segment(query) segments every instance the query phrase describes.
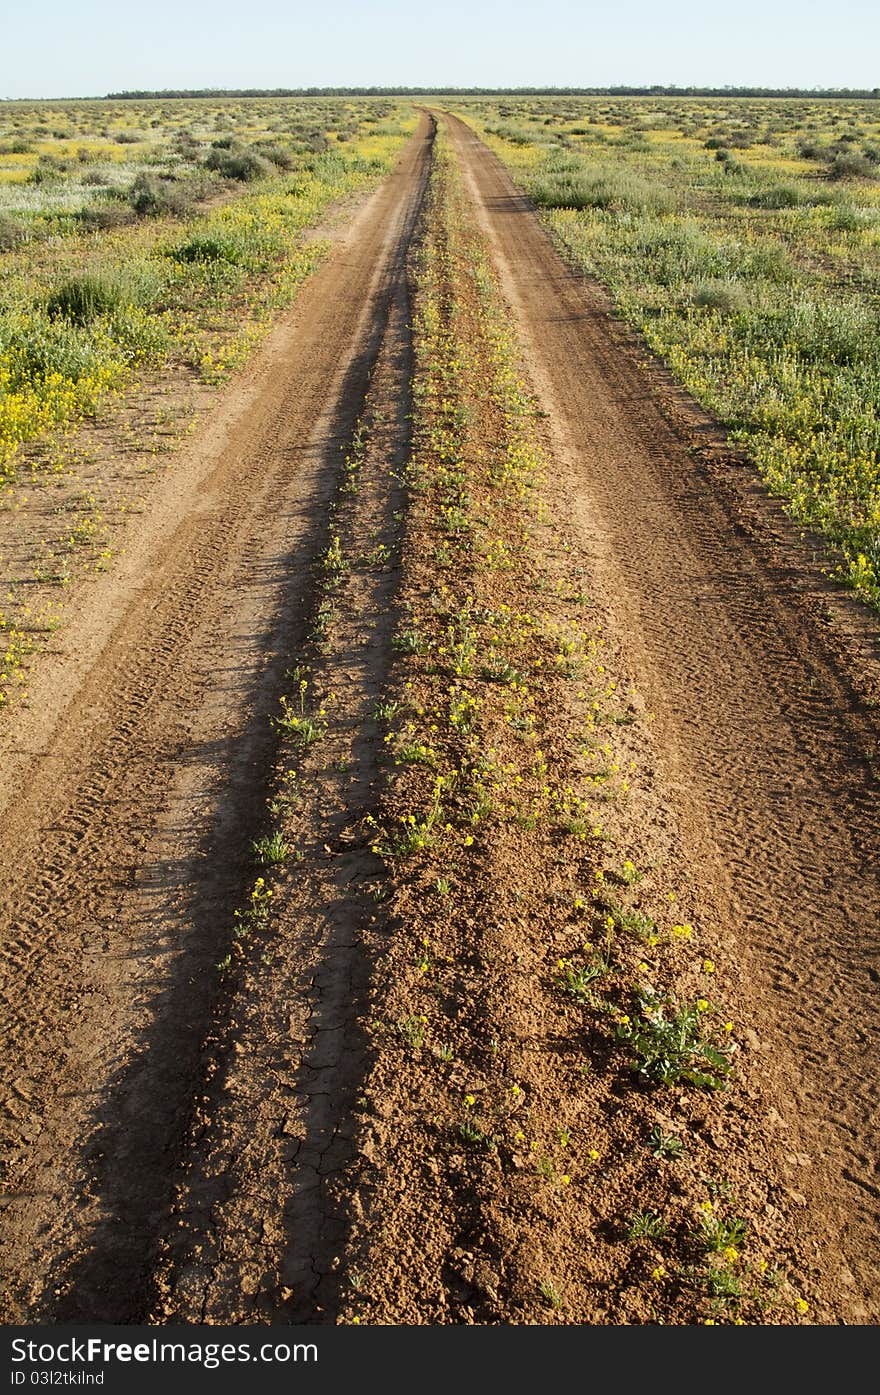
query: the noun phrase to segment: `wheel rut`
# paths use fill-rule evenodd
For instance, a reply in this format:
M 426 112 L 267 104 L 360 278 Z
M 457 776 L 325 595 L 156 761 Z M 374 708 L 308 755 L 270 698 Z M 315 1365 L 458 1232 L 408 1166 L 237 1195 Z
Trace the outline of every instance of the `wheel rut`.
M 326 731 L 305 753 L 287 752 L 278 765 L 277 787 L 297 792 L 279 800 L 279 827 L 295 859 L 274 883 L 272 921 L 248 948 L 213 1031 L 210 1085 L 195 1114 L 159 1268 L 152 1320 L 166 1322 L 335 1321 L 338 1261 L 348 1223 L 349 1190 L 337 1183 L 353 1160 L 356 1105 L 369 1047 L 362 1026 L 372 964 L 363 942 L 380 915 L 375 896 L 376 858 L 369 852 L 367 819 L 375 805 L 384 745 L 375 714 L 393 658 L 394 603 L 399 577 L 403 475 L 409 444 L 411 359 L 410 310 L 404 255 L 400 255 L 379 351 L 342 486 L 333 509 L 333 574 L 327 582 L 321 622 L 300 648 L 293 679 L 326 718 Z
M 2 777 L 0 1024 L 6 1046 L 3 1063 L 4 1167 L 2 1213 L 6 1320 L 136 1321 L 146 1305 L 153 1253 L 167 1210 L 181 1142 L 205 1066 L 204 1041 L 217 995 L 216 964 L 228 950 L 233 912 L 253 865 L 250 841 L 261 833 L 277 745 L 271 722 L 286 667 L 308 628 L 314 557 L 326 533 L 326 514 L 383 338 L 430 159 L 432 123 L 425 117 L 391 177 L 360 211 L 332 258 L 303 289 L 293 312 L 277 328 L 247 383 L 233 389 L 203 438 L 172 472 L 149 517 L 136 521 L 117 574 L 98 585 L 87 625 L 69 632 L 52 674 L 44 675 L 36 718 L 7 735 Z

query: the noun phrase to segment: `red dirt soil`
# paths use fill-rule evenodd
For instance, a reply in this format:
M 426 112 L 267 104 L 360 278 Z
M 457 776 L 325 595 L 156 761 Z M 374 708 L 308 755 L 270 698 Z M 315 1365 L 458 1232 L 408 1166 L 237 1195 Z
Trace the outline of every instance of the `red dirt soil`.
M 787 1305 L 766 1321 L 802 1321 L 790 1295 L 808 1294 L 810 1322 L 877 1322 L 877 1074 L 871 1047 L 878 977 L 877 654 L 872 622 L 819 582 L 801 543 L 718 433 L 610 312 L 606 295 L 565 266 L 523 194 L 465 123 L 443 116 L 471 204 L 460 216 L 494 263 L 538 404 L 533 429 L 551 463 L 523 572 L 449 576 L 488 606 L 541 604 L 549 621 L 604 635 L 606 677 L 634 696 L 610 738 L 615 760 L 637 767 L 616 834 L 638 864 L 657 869 L 650 892 L 660 902 L 675 890 L 736 1016 L 737 1078 L 729 1093 L 632 1090 L 603 1046 L 585 1071 L 583 1015 L 554 990 L 550 968 L 569 945 L 553 907 L 595 869 L 576 848 L 495 829 L 457 862 L 449 907 L 431 891 L 447 869 L 427 856 L 414 872 L 385 877 L 370 849 L 369 817 L 398 816 L 408 785 L 390 765 L 376 703 L 434 692 L 432 664 L 397 655 L 392 636 L 435 603 L 434 525 L 403 479 L 421 409 L 413 399 L 413 244 L 438 213 L 425 199 L 436 119 L 426 113 L 393 174 L 367 202 L 216 415 L 155 488 L 146 514 L 127 522 L 123 555 L 90 588 L 55 652 L 34 665 L 30 708 L 10 714 L 0 735 L 0 1024 L 2 1035 L 4 1320 L 8 1322 L 698 1322 L 711 1310 L 684 1282 L 668 1285 L 661 1246 L 626 1235 L 630 1213 L 667 1206 L 684 1244 L 701 1195 L 747 1214 L 752 1236 L 787 1275 Z M 477 1159 L 443 1141 L 467 1096 L 482 1108 L 491 1072 L 525 1092 L 529 1132 L 547 1141 L 570 1121 L 569 1151 L 536 1177 L 534 1161 L 502 1146 Z M 267 802 L 295 856 L 265 875 L 274 897 L 271 923 L 243 943 L 233 931 L 254 886 L 253 842 L 267 831 Z M 327 714 L 326 737 L 294 758 L 278 734 L 279 699 L 303 681 Z M 583 717 L 573 690 L 547 682 L 546 750 L 566 770 L 562 731 Z M 464 371 L 474 449 L 490 452 L 503 424 Z M 449 964 L 426 988 L 413 971 L 417 945 L 442 933 Z M 644 1141 L 660 1125 L 690 1141 L 683 1166 L 656 1162 Z M 430 993 L 432 1042 L 405 1052 L 394 1024 L 418 1018 Z M 446 288 L 478 339 L 480 313 L 461 283 Z M 327 587 L 335 537 L 346 563 Z M 507 538 L 522 537 L 520 515 L 509 512 Z M 459 1052 L 446 1059 L 441 1018 Z

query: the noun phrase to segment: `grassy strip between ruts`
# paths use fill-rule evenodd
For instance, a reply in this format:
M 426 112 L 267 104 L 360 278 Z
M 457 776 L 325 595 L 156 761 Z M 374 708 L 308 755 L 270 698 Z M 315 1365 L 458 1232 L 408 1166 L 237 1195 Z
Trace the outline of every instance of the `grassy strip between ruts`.
M 608 286 L 618 310 L 641 331 L 649 348 L 663 358 L 679 382 L 715 415 L 753 459 L 763 479 L 796 521 L 824 533 L 839 553 L 834 575 L 874 606 L 880 605 L 880 338 L 869 266 L 876 257 L 876 208 L 854 203 L 861 187 L 818 184 L 815 176 L 790 175 L 793 206 L 780 207 L 768 175 L 739 165 L 725 184 L 709 180 L 710 153 L 700 162 L 677 153 L 607 150 L 576 131 L 564 148 L 549 149 L 543 124 L 522 128 L 513 139 L 469 113 L 468 119 L 543 209 L 542 215 L 567 259 Z
M 376 1054 L 361 1102 L 363 1171 L 355 1184 L 342 1320 L 354 1322 L 719 1322 L 797 1321 L 807 1310 L 804 1267 L 785 1210 L 771 1201 L 775 1166 L 754 1073 L 723 1000 L 735 997 L 736 965 L 677 852 L 674 832 L 652 789 L 648 727 L 557 518 L 547 511 L 547 461 L 499 292 L 455 171 L 441 141 L 417 263 L 415 429 L 403 565 L 399 684 L 379 707 L 394 773 L 381 807 L 367 821 L 373 850 L 386 870 L 375 894 L 388 913 L 377 939 L 369 1028 Z

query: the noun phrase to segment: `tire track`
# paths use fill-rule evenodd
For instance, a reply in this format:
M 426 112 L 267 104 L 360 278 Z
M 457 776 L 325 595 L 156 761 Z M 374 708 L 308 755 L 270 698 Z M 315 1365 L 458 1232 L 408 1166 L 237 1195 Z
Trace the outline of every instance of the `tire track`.
M 358 432 L 363 457 L 337 516 L 346 569 L 333 592 L 333 618 L 319 645 L 304 646 L 315 659 L 310 678 L 327 710 L 331 729 L 298 766 L 299 806 L 285 817 L 285 838 L 296 851 L 295 874 L 282 877 L 267 934 L 254 947 L 228 1006 L 216 1023 L 211 1086 L 196 1113 L 160 1268 L 153 1320 L 165 1322 L 323 1321 L 335 1309 L 336 1264 L 348 1223 L 349 1189 L 336 1183 L 352 1160 L 356 1105 L 367 1053 L 362 1020 L 371 964 L 363 943 L 379 912 L 368 894 L 376 860 L 364 847 L 363 820 L 373 807 L 383 745 L 373 714 L 391 665 L 400 528 L 396 516 L 405 497 L 400 482 L 409 444 L 411 355 L 405 256 L 424 192 L 424 179 L 413 195 L 399 247 L 385 331 Z
M 3 1218 L 6 1320 L 133 1321 L 142 1313 L 151 1247 L 165 1215 L 179 1144 L 201 1070 L 201 1044 L 217 989 L 213 967 L 229 938 L 231 911 L 250 863 L 248 848 L 263 816 L 273 745 L 269 722 L 285 663 L 307 625 L 313 552 L 324 527 L 324 510 L 374 363 L 411 210 L 429 157 L 432 124 L 426 117 L 390 179 L 360 212 L 344 245 L 303 289 L 292 316 L 276 332 L 248 382 L 235 390 L 190 459 L 180 463 L 116 573 L 100 588 L 82 633 L 71 632 L 38 721 L 8 754 L 2 781 L 0 1028 L 5 1044 L 0 1102 L 5 1104 Z

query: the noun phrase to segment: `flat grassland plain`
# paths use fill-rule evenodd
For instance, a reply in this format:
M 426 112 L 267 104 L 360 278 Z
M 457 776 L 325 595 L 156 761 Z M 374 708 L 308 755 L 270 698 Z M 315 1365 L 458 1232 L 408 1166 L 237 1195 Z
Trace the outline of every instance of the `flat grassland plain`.
M 876 1052 L 880 542 L 880 111 L 876 102 L 771 99 L 439 98 L 417 104 L 377 99 L 168 99 L 4 104 L 0 116 L 0 959 L 3 1317 L 6 1322 L 554 1324 L 874 1324 L 879 1318 Z

